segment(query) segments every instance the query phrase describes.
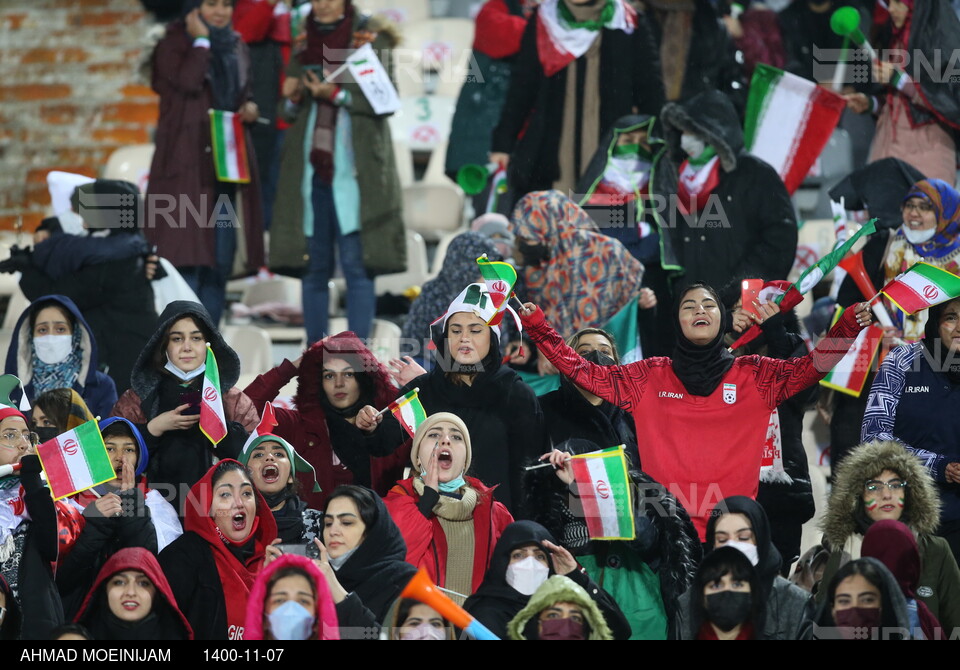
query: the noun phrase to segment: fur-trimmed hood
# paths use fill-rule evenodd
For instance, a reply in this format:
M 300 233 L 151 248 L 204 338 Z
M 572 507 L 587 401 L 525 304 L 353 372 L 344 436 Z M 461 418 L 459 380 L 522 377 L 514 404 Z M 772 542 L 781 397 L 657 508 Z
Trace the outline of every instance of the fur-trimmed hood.
M 721 166 L 724 172 L 731 172 L 736 168 L 738 155 L 744 150 L 744 141 L 742 129 L 735 108 L 727 96 L 716 90 L 710 90 L 697 94 L 684 103 L 669 102 L 663 108 L 661 114 L 664 135 L 669 149 L 671 159 L 679 166 L 687 156 L 680 146 L 680 137 L 684 131 L 696 134 L 714 148 L 720 158 Z
M 847 455 L 835 471 L 832 491 L 827 511 L 821 526 L 830 545 L 835 548 L 841 547 L 852 534 L 865 532 L 864 521 L 858 521 L 858 502 L 861 498 L 864 482 L 877 477 L 884 470 L 894 471 L 907 481 L 905 506 L 902 520 L 917 535 L 926 535 L 934 533 L 939 523 L 940 509 L 940 499 L 933 480 L 918 458 L 906 450 L 901 444 L 891 441 L 877 441 L 858 446 Z
M 530 598 L 527 604 L 507 625 L 510 640 L 527 640 L 525 629 L 528 623 L 546 608 L 560 602 L 572 603 L 581 607 L 590 630 L 587 640 L 613 640 L 613 635 L 598 606 L 583 588 L 565 576 L 555 575 L 546 580 Z
M 372 383 L 372 398 L 366 400 L 378 408 L 387 406 L 398 394 L 388 371 L 353 332 L 346 331 L 323 339 L 313 344 L 304 354 L 299 369 L 297 390 L 294 400 L 297 410 L 305 415 L 317 413 L 326 417 L 327 409 L 321 400 L 323 363 L 325 359 L 344 358 L 355 363 L 355 371 L 363 373 Z M 371 389 L 361 380 L 361 397 L 371 393 Z

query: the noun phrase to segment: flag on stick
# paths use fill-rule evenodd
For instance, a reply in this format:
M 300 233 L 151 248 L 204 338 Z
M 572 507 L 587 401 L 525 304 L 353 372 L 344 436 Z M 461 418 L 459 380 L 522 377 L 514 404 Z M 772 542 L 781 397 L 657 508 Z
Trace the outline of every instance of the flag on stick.
M 211 135 L 215 168 L 218 181 L 236 183 L 250 183 L 250 177 L 244 127 L 239 115 L 233 112 L 210 109 L 209 113 L 211 122 Z
M 635 531 L 630 483 L 623 445 L 607 449 L 574 456 L 570 459 L 590 538 L 598 540 L 634 540 Z
M 837 364 L 820 382 L 822 386 L 833 389 L 839 392 L 856 397 L 860 397 L 871 368 L 874 357 L 883 339 L 883 328 L 877 324 L 873 324 L 869 327 L 861 330 L 851 348 Z M 844 310 L 838 308 L 833 323 L 840 319 Z
M 514 267 L 508 263 L 500 261 L 490 261 L 485 253 L 476 260 L 487 289 L 496 311 L 487 323 L 489 325 L 498 325 L 502 320 L 504 312 L 507 306 L 507 301 L 517 281 L 517 273 Z
M 887 284 L 881 291 L 886 296 L 908 315 L 960 296 L 960 277 L 940 268 L 924 262 L 919 262 Z
M 54 500 L 58 500 L 75 494 L 116 478 L 116 474 L 106 448 L 96 420 L 90 420 L 36 447 Z
M 199 426 L 201 431 L 215 446 L 227 435 L 227 429 L 221 394 L 220 379 L 216 359 L 208 342 L 206 356 L 203 385 L 201 395 L 201 404 Z
M 419 399 L 418 394 L 419 388 L 415 388 L 403 396 L 390 403 L 388 408 L 412 438 L 421 423 L 426 419 L 427 415 Z
M 267 402 L 264 406 L 260 422 L 247 439 L 241 452 L 245 452 L 251 443 L 258 437 L 269 434 L 274 434 L 274 429 L 278 424 L 275 414 L 275 409 L 272 403 Z

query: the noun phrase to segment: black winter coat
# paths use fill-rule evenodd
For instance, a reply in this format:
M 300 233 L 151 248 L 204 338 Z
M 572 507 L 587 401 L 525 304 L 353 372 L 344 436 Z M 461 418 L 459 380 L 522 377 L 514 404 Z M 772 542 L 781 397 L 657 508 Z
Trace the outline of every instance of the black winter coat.
M 710 200 L 701 207 L 699 214 L 683 215 L 672 201 L 668 207 L 669 216 L 665 224 L 673 238 L 673 248 L 686 272 L 682 284 L 702 281 L 713 287 L 722 287 L 735 277 L 763 276 L 772 279 L 785 279 L 794 262 L 798 237 L 796 216 L 790 196 L 776 171 L 768 164 L 744 151 L 743 133 L 732 103 L 719 91 L 706 91 L 681 104 L 669 103 L 663 108 L 662 119 L 673 168 L 664 165 L 661 173 L 676 176 L 685 155 L 680 147 L 680 137 L 683 131 L 695 132 L 717 151 L 720 163 L 719 182 Z
M 207 541 L 195 532 L 186 532 L 164 549 L 157 558 L 174 594 L 194 594 L 191 598 L 178 599 L 178 605 L 192 626 L 195 640 L 228 640 L 228 627 L 226 606 L 222 583 L 213 553 Z
M 583 57 L 547 78 L 539 60 L 537 47 L 538 19 L 536 9 L 528 22 L 511 76 L 510 86 L 498 124 L 493 133 L 491 151 L 511 154 L 509 177 L 511 188 L 519 197 L 531 191 L 550 189 L 560 175 L 558 149 L 563 123 L 563 107 L 568 73 L 576 73 L 585 61 Z M 621 117 L 633 113 L 659 114 L 664 98 L 657 51 L 647 23 L 641 15 L 632 34 L 617 30 L 602 30 L 600 49 L 600 126 L 598 138 Z M 582 82 L 578 87 L 579 99 L 598 93 L 582 91 Z
M 638 451 L 634 423 L 630 414 L 612 404 L 605 401 L 599 406 L 593 406 L 583 396 L 572 382 L 562 376 L 559 388 L 538 398 L 543 411 L 544 419 L 552 444 L 556 446 L 565 441 L 572 438 L 587 440 L 603 448 L 624 444 L 629 459 L 638 460 Z

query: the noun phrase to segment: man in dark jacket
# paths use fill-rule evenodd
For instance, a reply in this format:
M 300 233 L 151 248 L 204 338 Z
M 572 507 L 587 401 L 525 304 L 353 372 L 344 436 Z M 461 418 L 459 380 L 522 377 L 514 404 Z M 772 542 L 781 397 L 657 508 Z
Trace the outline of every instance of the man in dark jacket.
M 106 231 L 106 237 L 90 234 L 80 236 L 65 234 L 54 235 L 35 246 L 34 250 L 15 250 L 7 261 L 0 263 L 0 272 L 21 271 L 20 287 L 31 301 L 43 295 L 57 294 L 69 297 L 83 314 L 89 324 L 99 348 L 100 360 L 116 384 L 118 394 L 122 394 L 130 385 L 130 374 L 138 355 L 153 331 L 157 319 L 152 288 L 145 267 L 149 248 L 139 226 L 139 193 L 136 186 L 128 182 L 115 180 L 98 180 L 78 188 L 74 195 L 75 207 L 84 219 L 84 224 L 89 232 Z
M 661 117 L 673 167 L 664 166 L 663 171 L 677 178 L 667 205 L 666 223 L 687 282 L 702 281 L 711 286 L 725 286 L 734 276 L 746 276 L 750 271 L 771 279 L 785 279 L 793 264 L 797 243 L 797 220 L 790 197 L 780 177 L 770 165 L 746 152 L 741 127 L 732 103 L 719 91 L 705 91 L 682 104 L 668 103 L 663 109 Z

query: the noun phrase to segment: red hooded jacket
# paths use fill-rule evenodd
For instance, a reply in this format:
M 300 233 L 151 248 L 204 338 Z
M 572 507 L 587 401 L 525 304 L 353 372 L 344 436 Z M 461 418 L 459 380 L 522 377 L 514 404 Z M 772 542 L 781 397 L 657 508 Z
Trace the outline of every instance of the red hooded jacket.
M 298 568 L 309 574 L 316 593 L 316 605 L 314 633 L 317 640 L 340 640 L 335 606 L 326 579 L 310 558 L 303 556 L 285 554 L 272 561 L 258 576 L 248 600 L 246 622 L 244 633 L 246 640 L 265 640 L 263 623 L 265 606 L 268 594 L 267 586 L 275 572 L 288 566 Z

